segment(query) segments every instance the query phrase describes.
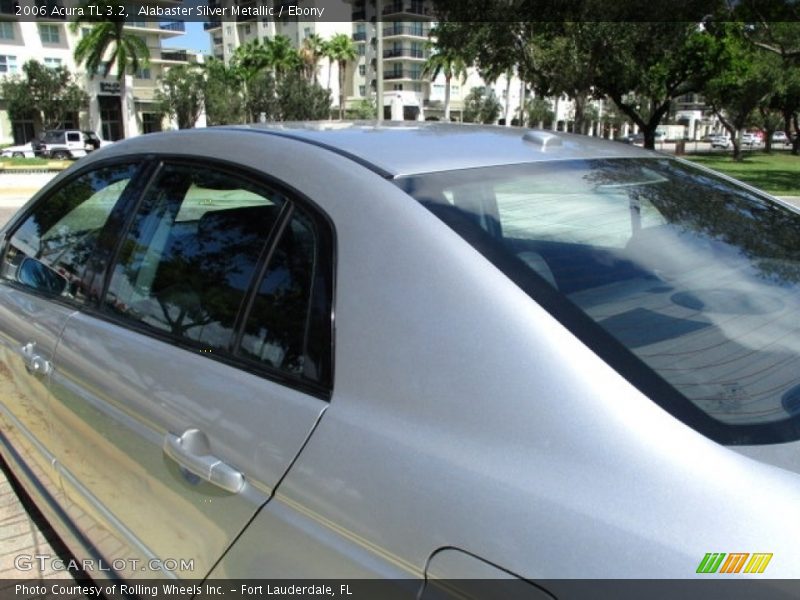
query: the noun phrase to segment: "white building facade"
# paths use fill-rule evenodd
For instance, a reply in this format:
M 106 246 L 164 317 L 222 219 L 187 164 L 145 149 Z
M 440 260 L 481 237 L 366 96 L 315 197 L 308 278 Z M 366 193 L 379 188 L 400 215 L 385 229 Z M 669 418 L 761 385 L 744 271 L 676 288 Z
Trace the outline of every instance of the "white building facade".
M 148 48 L 150 57 L 147 64 L 136 73 L 125 77 L 125 86 L 121 85 L 114 68 L 107 77 L 99 73 L 86 73 L 82 66 L 76 65 L 73 54 L 78 41 L 89 31 L 90 25 L 86 24 L 74 33 L 65 19 L 57 21 L 38 19 L 34 22 L 17 20 L 13 3 L 1 2 L 0 7 L 0 78 L 21 74 L 23 65 L 31 59 L 52 67 L 64 66 L 77 76 L 78 83 L 82 85 L 90 98 L 89 106 L 65 123 L 63 127 L 95 130 L 103 139 L 114 140 L 121 138 L 126 125 L 130 136 L 159 130 L 172 125 L 163 118 L 155 99 L 159 77 L 171 66 L 202 61 L 202 56 L 196 52 L 166 47 L 166 43 L 184 34 L 184 23 L 176 22 L 129 20 L 125 26 L 128 33 L 139 36 Z M 26 143 L 41 133 L 42 126 L 35 115 L 12 122 L 0 97 L 0 144 Z M 126 90 L 126 111 L 122 110 L 121 91 Z M 18 4 L 36 6 L 36 1 L 21 0 Z M 171 4 L 177 5 L 181 2 L 172 0 Z

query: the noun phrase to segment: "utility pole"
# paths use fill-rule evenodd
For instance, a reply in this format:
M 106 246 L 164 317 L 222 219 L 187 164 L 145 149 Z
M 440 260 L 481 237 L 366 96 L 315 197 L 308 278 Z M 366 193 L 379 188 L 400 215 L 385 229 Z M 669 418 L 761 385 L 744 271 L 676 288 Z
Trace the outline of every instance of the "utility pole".
M 376 20 L 376 51 L 377 55 L 376 64 L 376 92 L 377 120 L 380 124 L 383 120 L 384 115 L 383 98 L 383 37 L 382 24 L 383 0 L 376 0 L 375 4 L 377 13 Z

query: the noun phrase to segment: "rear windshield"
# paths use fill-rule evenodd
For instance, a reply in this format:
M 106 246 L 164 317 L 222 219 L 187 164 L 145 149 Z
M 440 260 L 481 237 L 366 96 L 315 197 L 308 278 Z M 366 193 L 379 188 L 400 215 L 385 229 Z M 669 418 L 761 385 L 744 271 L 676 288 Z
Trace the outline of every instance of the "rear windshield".
M 800 215 L 760 195 L 680 161 L 656 158 L 570 161 L 483 168 L 399 178 L 396 183 L 442 219 L 654 401 L 708 437 L 727 444 L 776 443 L 800 438 Z

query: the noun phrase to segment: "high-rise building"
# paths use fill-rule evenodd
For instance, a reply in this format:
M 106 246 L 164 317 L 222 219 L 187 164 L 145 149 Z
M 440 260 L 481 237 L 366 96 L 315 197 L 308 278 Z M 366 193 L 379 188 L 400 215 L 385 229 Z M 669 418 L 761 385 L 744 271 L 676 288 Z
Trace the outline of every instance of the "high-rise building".
M 211 0 L 211 6 L 225 9 L 226 20 L 210 21 L 204 25 L 210 36 L 213 55 L 222 60 L 229 61 L 238 46 L 257 39 L 264 41 L 278 35 L 287 36 L 298 49 L 306 37 L 316 33 L 323 39 L 330 39 L 333 35 L 342 33 L 351 37 L 356 46 L 357 58 L 348 64 L 344 87 L 347 106 L 352 106 L 360 100 L 374 98 L 377 88 L 378 60 L 382 61 L 384 88 L 387 110 L 393 99 L 400 97 L 409 118 L 415 118 L 430 97 L 431 85 L 429 78 L 423 75 L 423 66 L 431 53 L 427 45 L 433 21 L 433 12 L 430 0 L 396 0 L 384 2 L 380 8 L 377 3 L 363 0 L 337 0 L 325 3 L 326 14 L 334 15 L 311 21 L 285 14 L 281 17 L 233 17 L 240 9 L 259 3 L 252 0 Z M 322 58 L 317 66 L 320 84 L 331 88 L 334 104 L 338 104 L 338 65 Z M 378 27 L 384 39 L 382 57 L 378 56 L 377 45 Z M 290 2 L 300 8 L 321 3 L 308 0 Z M 274 5 L 279 9 L 282 3 L 278 2 Z M 344 15 L 351 20 L 340 19 Z
M 352 23 L 341 20 L 305 20 L 301 17 L 288 14 L 261 17 L 249 16 L 246 9 L 265 4 L 257 0 L 209 0 L 209 7 L 225 9 L 225 19 L 206 22 L 204 26 L 210 37 L 212 54 L 215 58 L 228 62 L 238 47 L 254 40 L 266 41 L 280 35 L 287 37 L 296 48 L 301 48 L 304 39 L 314 34 L 325 40 L 339 33 L 350 35 L 352 28 Z M 318 80 L 322 85 L 331 88 L 333 101 L 338 103 L 338 65 L 332 64 L 325 58 L 321 58 L 317 65 Z M 328 14 L 342 15 L 348 6 L 343 0 L 325 1 L 325 8 Z M 352 78 L 353 65 L 349 65 L 345 86 L 348 99 L 352 96 L 353 83 Z M 295 1 L 284 4 L 303 7 L 317 3 L 307 0 Z M 279 10 L 282 3 L 276 2 L 274 6 Z
M 429 77 L 423 74 L 425 63 L 431 54 L 428 44 L 434 19 L 432 4 L 429 0 L 388 0 L 382 3 L 355 0 L 352 7 L 353 39 L 358 44 L 360 61 L 354 78 L 357 97 L 363 97 L 374 94 L 377 87 L 378 60 L 382 62 L 385 115 L 390 116 L 392 103 L 398 102 L 402 105 L 404 119 L 415 119 L 422 115 L 431 93 L 431 82 Z M 378 27 L 383 38 L 382 56 L 377 56 L 377 43 Z

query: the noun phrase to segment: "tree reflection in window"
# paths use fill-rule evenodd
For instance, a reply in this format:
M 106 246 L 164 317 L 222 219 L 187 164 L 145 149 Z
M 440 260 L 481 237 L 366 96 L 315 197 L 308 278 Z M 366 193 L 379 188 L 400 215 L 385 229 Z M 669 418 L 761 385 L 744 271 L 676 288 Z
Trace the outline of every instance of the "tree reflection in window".
M 101 240 L 101 235 L 114 208 L 137 169 L 135 165 L 122 165 L 99 169 L 83 175 L 52 193 L 37 205 L 33 212 L 22 224 L 11 239 L 4 272 L 5 277 L 18 280 L 15 274 L 26 257 L 35 259 L 55 273 L 65 278 L 68 283 L 62 292 L 73 298 L 82 301 L 93 293 L 99 292 L 101 274 L 114 240 Z M 32 286 L 36 279 L 26 278 L 21 283 Z M 40 289 L 45 293 L 53 290 Z
M 261 282 L 245 327 L 240 353 L 245 357 L 295 375 L 303 375 L 306 337 L 312 282 L 314 278 L 316 243 L 313 225 L 302 213 L 296 211 L 285 229 L 269 263 L 267 270 Z
M 172 166 L 164 169 L 153 191 L 149 193 L 125 243 L 110 283 L 107 304 L 118 313 L 147 326 L 201 345 L 206 352 L 229 351 L 236 318 L 243 302 L 260 254 L 276 221 L 283 199 L 278 195 L 259 189 L 231 176 L 183 166 Z

